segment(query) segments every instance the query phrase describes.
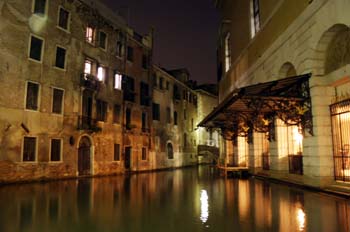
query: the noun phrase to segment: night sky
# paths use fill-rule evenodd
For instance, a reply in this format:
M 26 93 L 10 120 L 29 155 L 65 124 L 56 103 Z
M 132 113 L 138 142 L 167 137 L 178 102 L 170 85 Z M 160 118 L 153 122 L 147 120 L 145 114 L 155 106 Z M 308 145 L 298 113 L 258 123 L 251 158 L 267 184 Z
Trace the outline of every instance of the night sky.
M 217 33 L 219 22 L 219 15 L 215 8 L 212 0 L 101 0 L 108 6 L 115 11 L 117 11 L 127 19 L 129 19 L 129 25 L 133 28 L 140 34 L 145 34 L 149 32 L 151 27 L 155 28 L 154 54 L 153 58 L 155 63 L 167 69 L 188 68 L 191 75 L 191 79 L 198 81 L 199 84 L 204 83 L 216 83 L 216 47 Z

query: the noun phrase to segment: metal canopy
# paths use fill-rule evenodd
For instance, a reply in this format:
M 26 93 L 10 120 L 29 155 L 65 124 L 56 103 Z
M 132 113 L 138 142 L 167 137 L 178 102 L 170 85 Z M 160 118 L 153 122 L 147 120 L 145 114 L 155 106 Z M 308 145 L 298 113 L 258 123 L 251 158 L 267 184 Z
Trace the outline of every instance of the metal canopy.
M 260 132 L 269 132 L 270 139 L 274 139 L 274 118 L 277 117 L 284 121 L 287 125 L 298 125 L 307 130 L 312 136 L 312 123 L 311 104 L 308 81 L 312 74 L 306 74 L 304 75 L 296 76 L 264 83 L 249 86 L 238 89 L 233 92 L 208 115 L 198 126 L 209 128 L 219 128 L 224 138 L 228 140 L 233 140 L 237 136 L 248 136 L 248 142 L 250 142 L 253 131 Z

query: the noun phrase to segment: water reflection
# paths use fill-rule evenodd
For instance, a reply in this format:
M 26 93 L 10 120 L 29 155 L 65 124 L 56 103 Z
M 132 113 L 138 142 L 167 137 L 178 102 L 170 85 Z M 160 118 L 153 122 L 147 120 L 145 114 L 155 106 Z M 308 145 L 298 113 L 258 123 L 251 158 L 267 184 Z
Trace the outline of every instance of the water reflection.
M 209 210 L 208 195 L 206 190 L 201 190 L 201 195 L 200 199 L 201 205 L 201 214 L 200 218 L 203 223 L 206 223 L 208 219 L 209 215 Z
M 63 181 L 43 184 L 41 183 L 0 187 L 0 232 L 25 231 L 155 231 L 299 231 L 338 232 L 349 231 L 350 207 L 349 201 L 325 196 L 280 185 L 273 184 L 255 179 L 245 180 L 229 179 L 225 180 L 211 175 L 209 167 L 202 167 L 198 169 L 179 170 L 172 172 L 167 172 L 133 175 L 129 177 L 112 177 Z

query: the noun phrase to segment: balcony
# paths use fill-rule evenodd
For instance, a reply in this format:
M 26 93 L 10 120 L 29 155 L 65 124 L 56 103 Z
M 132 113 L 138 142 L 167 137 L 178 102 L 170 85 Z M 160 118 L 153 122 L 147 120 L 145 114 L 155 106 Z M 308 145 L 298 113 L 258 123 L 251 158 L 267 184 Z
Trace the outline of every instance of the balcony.
M 96 76 L 90 74 L 84 73 L 81 76 L 80 82 L 80 86 L 96 91 L 98 91 L 100 88 L 100 82 L 97 78 Z
M 85 130 L 97 132 L 102 130 L 100 129 L 102 128 L 98 127 L 97 120 L 90 117 L 84 116 L 78 116 L 78 130 Z
M 293 174 L 297 174 L 302 175 L 303 173 L 303 162 L 302 155 L 300 154 L 296 155 L 290 155 L 288 156 L 289 164 L 289 173 Z

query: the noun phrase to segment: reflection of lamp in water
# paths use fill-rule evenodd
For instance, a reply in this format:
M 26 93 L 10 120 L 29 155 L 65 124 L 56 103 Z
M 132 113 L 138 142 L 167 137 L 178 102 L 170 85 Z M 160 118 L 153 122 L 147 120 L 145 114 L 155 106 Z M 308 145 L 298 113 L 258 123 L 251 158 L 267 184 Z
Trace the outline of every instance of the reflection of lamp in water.
M 209 210 L 208 195 L 206 190 L 201 190 L 201 195 L 200 199 L 201 205 L 201 213 L 200 220 L 204 223 L 208 220 L 209 214 Z
M 302 148 L 303 136 L 301 131 L 297 130 L 296 130 L 294 134 L 294 140 L 296 141 L 298 148 L 298 153 L 301 153 L 302 152 Z
M 300 208 L 298 208 L 297 211 L 297 220 L 299 228 L 299 231 L 304 231 L 305 225 L 305 215 L 304 211 Z

